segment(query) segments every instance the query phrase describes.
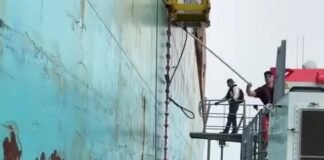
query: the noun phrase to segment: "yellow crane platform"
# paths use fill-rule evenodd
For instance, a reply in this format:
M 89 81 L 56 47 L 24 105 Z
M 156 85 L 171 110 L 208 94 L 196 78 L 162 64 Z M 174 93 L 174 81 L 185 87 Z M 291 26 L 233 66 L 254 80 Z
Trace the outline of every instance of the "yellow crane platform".
M 171 20 L 173 25 L 181 27 L 203 28 L 206 28 L 210 26 L 209 16 L 210 6 L 209 0 L 202 0 L 199 2 L 194 3 L 182 2 L 182 3 L 177 0 L 167 0 L 167 6 L 169 9 L 171 16 Z

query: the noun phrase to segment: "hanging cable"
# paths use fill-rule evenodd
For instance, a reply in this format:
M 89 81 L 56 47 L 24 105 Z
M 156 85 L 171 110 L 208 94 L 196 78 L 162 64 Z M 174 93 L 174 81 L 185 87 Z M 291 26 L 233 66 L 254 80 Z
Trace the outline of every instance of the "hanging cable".
M 178 68 L 180 63 L 183 56 L 187 41 L 188 37 L 188 33 L 186 33 L 185 41 L 183 47 L 179 58 L 176 66 L 170 79 L 170 84 L 171 84 L 175 74 Z M 188 29 L 184 28 L 185 31 L 188 31 L 186 30 Z
M 190 110 L 186 108 L 185 108 L 178 104 L 175 100 L 170 97 L 169 96 L 169 100 L 174 104 L 175 104 L 175 106 L 179 107 L 185 115 L 187 117 L 190 119 L 194 119 L 195 118 L 195 114 Z M 189 114 L 187 114 L 188 111 Z M 189 115 L 190 114 L 192 115 Z
M 196 40 L 204 47 L 213 55 L 218 59 L 232 71 L 240 78 L 245 82 L 248 83 L 250 83 L 241 75 L 227 63 L 215 53 L 204 44 L 201 40 L 191 33 L 186 30 L 185 30 L 188 34 Z
M 195 118 L 195 114 L 190 110 L 186 108 L 183 107 L 179 104 L 173 99 L 170 97 L 169 96 L 169 100 L 174 103 L 176 107 L 179 107 L 184 114 L 184 115 L 190 119 L 194 119 Z M 175 74 L 178 68 L 184 54 L 184 52 L 185 50 L 188 37 L 188 33 L 186 33 L 185 41 L 184 42 L 180 56 L 177 62 L 176 66 L 170 79 L 170 84 L 171 84 Z M 186 31 L 188 29 L 184 27 L 183 29 Z M 192 115 L 189 115 L 190 114 Z

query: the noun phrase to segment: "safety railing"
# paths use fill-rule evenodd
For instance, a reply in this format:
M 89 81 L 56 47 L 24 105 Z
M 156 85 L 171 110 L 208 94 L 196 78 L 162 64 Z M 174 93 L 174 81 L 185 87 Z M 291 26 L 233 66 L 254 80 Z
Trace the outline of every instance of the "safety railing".
M 236 114 L 237 129 L 237 133 L 232 136 L 238 136 L 242 137 L 241 148 L 242 152 L 241 153 L 242 160 L 260 160 L 262 159 L 250 158 L 251 157 L 260 157 L 262 152 L 261 139 L 261 134 L 260 127 L 261 123 L 260 116 L 261 112 L 253 112 L 251 117 L 251 110 L 258 110 L 259 106 L 263 108 L 264 105 L 252 104 L 246 104 L 244 100 L 239 105 Z M 203 122 L 203 127 L 202 132 L 207 134 L 214 133 L 221 130 L 223 131 L 226 126 L 224 122 L 229 120 L 229 106 L 228 102 L 222 99 L 203 99 L 199 104 L 199 114 L 202 118 Z M 207 159 L 210 160 L 210 155 L 211 141 L 212 140 L 208 139 L 207 148 Z M 219 145 L 221 148 L 221 160 L 223 157 L 223 149 L 226 144 L 224 140 L 219 140 Z M 227 137 L 237 143 L 237 139 L 231 136 Z M 219 125 L 221 121 L 224 125 Z M 214 125 L 215 122 L 218 125 Z M 230 130 L 226 130 L 226 132 Z M 232 137 L 233 139 L 229 138 Z
M 263 108 L 263 109 L 258 112 L 257 114 L 243 130 L 242 138 L 241 153 L 241 160 L 266 160 L 267 158 L 267 150 L 266 152 L 268 137 L 268 127 L 267 127 L 269 120 L 268 114 L 267 110 Z
M 208 131 L 220 131 L 224 129 L 225 128 L 225 124 L 224 122 L 227 121 L 227 116 L 232 114 L 228 113 L 229 104 L 226 103 L 228 102 L 221 102 L 225 100 L 215 99 L 206 99 L 202 101 L 201 101 L 199 105 L 199 115 L 202 117 L 203 121 L 203 132 L 205 133 Z M 251 121 L 253 117 L 247 116 L 247 111 L 247 107 L 249 107 L 248 109 L 255 108 L 263 105 L 250 104 L 246 104 L 244 100 L 243 102 L 239 104 L 239 108 L 237 113 L 236 114 L 236 118 L 238 122 L 237 124 L 238 132 L 242 132 L 246 125 L 247 124 Z M 213 123 L 207 123 L 211 121 L 212 122 L 217 122 L 218 125 L 213 125 Z M 224 123 L 221 125 L 219 125 L 219 121 Z M 219 109 L 224 109 L 220 112 Z M 218 108 L 218 111 L 214 111 L 217 110 Z

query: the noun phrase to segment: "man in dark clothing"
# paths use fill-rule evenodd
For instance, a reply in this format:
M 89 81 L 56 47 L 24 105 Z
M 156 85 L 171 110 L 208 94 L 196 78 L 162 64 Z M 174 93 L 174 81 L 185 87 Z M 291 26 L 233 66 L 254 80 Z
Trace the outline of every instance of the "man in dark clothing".
M 269 71 L 265 71 L 267 72 L 264 72 L 265 83 L 266 84 L 260 87 L 255 90 L 251 90 L 252 85 L 250 82 L 247 86 L 246 91 L 248 96 L 255 97 L 259 98 L 265 106 L 265 108 L 269 108 L 266 106 L 271 106 L 272 102 L 273 104 L 274 85 L 274 78 L 273 74 Z M 268 140 L 269 122 L 269 116 L 268 114 L 264 114 L 262 118 L 262 131 L 261 131 L 263 142 L 262 149 L 265 151 L 266 149 L 268 144 Z M 267 154 L 265 152 L 265 158 Z
M 223 99 L 223 101 L 225 101 L 227 100 L 229 104 L 229 113 L 227 119 L 227 123 L 225 128 L 223 132 L 221 133 L 228 133 L 231 125 L 232 125 L 233 128 L 231 133 L 236 134 L 238 131 L 236 119 L 236 112 L 238 111 L 239 105 L 239 104 L 243 102 L 244 98 L 244 94 L 241 89 L 237 86 L 233 80 L 234 79 L 228 79 L 227 82 L 227 84 L 229 88 L 226 95 Z
M 255 90 L 251 90 L 252 85 L 250 82 L 247 86 L 246 91 L 247 95 L 252 97 L 256 97 L 260 99 L 264 105 L 266 105 L 273 102 L 274 84 L 274 78 L 273 74 L 269 71 L 265 71 L 267 72 L 264 72 L 264 76 L 266 84 L 260 87 Z

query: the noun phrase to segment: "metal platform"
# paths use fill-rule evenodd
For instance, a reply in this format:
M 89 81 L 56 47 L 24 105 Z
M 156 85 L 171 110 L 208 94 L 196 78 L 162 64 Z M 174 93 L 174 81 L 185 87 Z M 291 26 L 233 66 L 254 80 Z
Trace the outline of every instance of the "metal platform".
M 211 133 L 195 132 L 191 132 L 190 135 L 191 138 L 200 139 L 212 140 L 216 140 L 230 142 L 236 142 L 241 143 L 242 138 L 242 134 L 231 134 L 215 133 Z
M 172 24 L 176 26 L 182 27 L 186 27 L 188 26 L 196 28 L 206 28 L 210 26 L 210 22 L 207 16 L 203 14 L 177 14 L 173 20 L 172 19 Z
M 166 3 L 167 8 L 169 8 L 172 24 L 179 27 L 185 27 L 202 28 L 206 28 L 210 26 L 209 16 L 210 6 L 209 0 L 201 0 L 198 4 L 194 3 L 182 2 L 178 2 L 178 0 L 167 0 Z

